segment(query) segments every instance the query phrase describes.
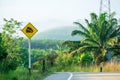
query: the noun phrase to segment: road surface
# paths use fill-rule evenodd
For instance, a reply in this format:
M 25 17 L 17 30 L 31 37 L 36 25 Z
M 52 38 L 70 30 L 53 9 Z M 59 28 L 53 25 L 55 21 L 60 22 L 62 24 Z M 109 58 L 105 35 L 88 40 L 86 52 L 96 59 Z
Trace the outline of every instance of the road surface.
M 120 80 L 120 73 L 95 73 L 81 72 L 60 72 L 53 74 L 44 79 L 45 80 Z

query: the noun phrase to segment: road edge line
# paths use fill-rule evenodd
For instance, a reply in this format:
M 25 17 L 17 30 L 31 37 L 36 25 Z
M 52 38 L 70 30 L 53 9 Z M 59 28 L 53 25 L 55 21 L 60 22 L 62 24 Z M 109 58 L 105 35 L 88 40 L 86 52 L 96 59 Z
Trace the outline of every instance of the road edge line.
M 71 80 L 71 79 L 73 76 L 73 74 L 69 72 L 68 74 L 70 74 L 69 78 L 66 80 Z

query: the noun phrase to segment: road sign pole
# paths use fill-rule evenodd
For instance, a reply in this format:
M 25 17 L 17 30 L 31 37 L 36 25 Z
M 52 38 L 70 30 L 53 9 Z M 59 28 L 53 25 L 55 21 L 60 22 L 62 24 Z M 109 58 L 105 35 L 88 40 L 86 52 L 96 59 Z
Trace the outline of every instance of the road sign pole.
M 29 53 L 28 58 L 29 56 L 29 68 L 28 66 L 29 70 L 29 74 L 31 74 L 31 39 L 28 39 L 28 43 L 29 47 L 28 51 Z
M 29 63 L 28 67 L 29 71 L 29 74 L 31 74 L 31 40 L 32 36 L 38 31 L 30 22 L 22 29 L 22 31 L 28 38 L 28 48 L 29 46 L 28 51 L 28 59 L 29 57 L 28 61 L 29 59 L 28 65 Z

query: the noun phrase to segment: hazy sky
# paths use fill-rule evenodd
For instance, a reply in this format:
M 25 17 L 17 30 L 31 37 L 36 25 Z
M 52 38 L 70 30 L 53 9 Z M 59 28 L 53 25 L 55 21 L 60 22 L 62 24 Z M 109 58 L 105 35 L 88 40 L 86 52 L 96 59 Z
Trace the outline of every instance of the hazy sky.
M 99 13 L 99 6 L 100 0 L 0 0 L 0 25 L 1 25 L 3 21 L 2 22 L 3 18 L 7 18 L 8 19 L 13 18 L 19 21 L 25 22 L 24 23 L 23 27 L 22 25 L 23 28 L 26 23 L 27 25 L 27 22 L 30 22 L 41 31 L 56 27 L 69 26 L 73 25 L 73 22 L 79 19 L 83 20 L 83 22 L 85 18 L 88 18 L 90 13 L 92 12 Z M 120 0 L 111 0 L 111 5 L 112 11 L 116 11 L 117 15 L 117 17 L 120 17 Z

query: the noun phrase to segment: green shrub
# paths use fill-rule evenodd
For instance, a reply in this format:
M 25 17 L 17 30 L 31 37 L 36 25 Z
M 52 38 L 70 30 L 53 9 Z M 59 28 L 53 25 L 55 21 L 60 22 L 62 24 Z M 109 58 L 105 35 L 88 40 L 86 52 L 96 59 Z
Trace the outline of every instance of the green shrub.
M 88 65 L 92 64 L 93 60 L 93 56 L 89 53 L 82 53 L 80 58 L 80 62 L 82 66 L 90 66 Z
M 3 64 L 2 67 L 2 71 L 7 73 L 11 70 L 15 70 L 19 65 L 21 61 L 21 59 L 19 55 L 17 54 L 16 54 L 10 53 L 12 54 L 8 54 L 6 58 L 2 63 Z
M 10 71 L 8 75 L 10 80 L 27 80 L 28 75 L 28 71 L 27 68 L 23 67 L 25 66 L 19 66 L 21 67 L 17 67 L 17 69 L 13 71 L 13 70 Z
M 57 57 L 56 59 L 56 63 L 57 67 L 61 69 L 62 68 L 66 66 L 69 66 L 73 64 L 73 56 L 72 58 L 71 54 L 69 54 L 65 53 L 67 54 L 62 54 Z

